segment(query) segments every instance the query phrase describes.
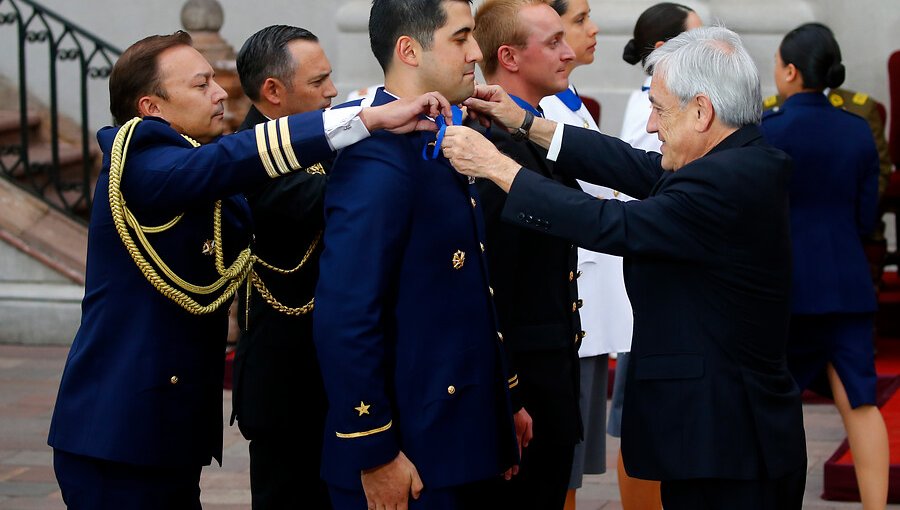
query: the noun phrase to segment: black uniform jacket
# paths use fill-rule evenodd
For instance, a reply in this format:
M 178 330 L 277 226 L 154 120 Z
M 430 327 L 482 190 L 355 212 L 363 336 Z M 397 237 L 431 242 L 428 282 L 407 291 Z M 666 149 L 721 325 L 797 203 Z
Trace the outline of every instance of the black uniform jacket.
M 246 286 L 239 293 L 239 321 L 243 329 L 235 357 L 232 424 L 235 417 L 243 435 L 250 440 L 261 431 L 299 427 L 312 427 L 320 432 L 310 431 L 307 437 L 320 442 L 327 403 L 312 338 L 312 312 L 295 316 L 279 312 L 254 289 L 248 304 Z M 278 268 L 290 270 L 297 266 L 309 249 L 313 248 L 303 266 L 295 272 L 285 275 L 256 264 L 255 271 L 276 300 L 288 308 L 301 308 L 313 298 L 318 275 L 318 260 L 322 250 L 321 233 L 324 227 L 323 209 L 326 175 L 300 171 L 288 177 L 271 181 L 246 194 L 256 225 L 254 251 L 262 260 Z M 239 130 L 249 129 L 268 119 L 252 106 Z M 324 170 L 330 167 L 329 159 L 321 163 Z M 301 402 L 295 401 L 299 390 L 304 396 Z

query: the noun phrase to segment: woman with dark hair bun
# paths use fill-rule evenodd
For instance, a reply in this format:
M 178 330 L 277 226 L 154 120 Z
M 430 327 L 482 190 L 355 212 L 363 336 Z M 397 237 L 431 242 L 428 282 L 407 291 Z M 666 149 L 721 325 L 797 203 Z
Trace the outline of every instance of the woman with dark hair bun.
M 627 63 L 634 65 L 639 63 L 643 65 L 650 53 L 670 39 L 685 31 L 702 26 L 702 21 L 695 11 L 689 7 L 677 3 L 663 2 L 650 7 L 641 14 L 635 25 L 634 36 L 626 45 L 623 52 L 623 58 Z M 620 138 L 637 148 L 655 151 L 659 150 L 660 143 L 657 136 L 647 133 L 646 126 L 650 111 L 650 105 L 648 95 L 651 80 L 648 76 L 640 90 L 632 92 L 627 105 Z M 647 74 L 651 74 L 649 68 Z
M 786 99 L 782 107 L 767 113 L 762 119 L 762 133 L 772 145 L 787 152 L 794 160 L 790 197 L 791 231 L 793 246 L 792 316 L 788 349 L 788 365 L 798 385 L 833 398 L 847 432 L 864 510 L 884 509 L 886 505 L 889 467 L 888 438 L 884 422 L 876 403 L 876 377 L 873 344 L 873 314 L 876 309 L 876 299 L 861 239 L 872 231 L 877 218 L 878 153 L 866 120 L 831 105 L 823 90 L 843 84 L 845 74 L 840 49 L 829 28 L 817 23 L 808 23 L 786 34 L 775 56 L 775 81 L 779 94 Z

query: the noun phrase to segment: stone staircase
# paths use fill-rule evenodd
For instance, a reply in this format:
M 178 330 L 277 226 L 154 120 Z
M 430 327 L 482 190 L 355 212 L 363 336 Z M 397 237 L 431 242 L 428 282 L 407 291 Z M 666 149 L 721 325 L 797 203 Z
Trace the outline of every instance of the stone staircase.
M 83 293 L 87 244 L 87 224 L 63 213 L 58 207 L 75 200 L 77 193 L 50 185 L 46 172 L 30 175 L 18 167 L 11 175 L 0 177 L 0 343 L 27 344 L 70 344 L 80 320 L 80 304 Z M 37 168 L 51 166 L 51 148 L 46 131 L 46 117 L 30 111 L 27 117 L 29 135 L 28 160 Z M 20 112 L 0 110 L 0 159 L 8 168 L 17 160 L 17 153 L 9 148 L 20 146 Z M 82 150 L 74 145 L 61 141 L 59 148 L 60 169 L 57 177 L 62 183 L 81 179 L 83 164 Z M 87 203 L 79 203 L 75 208 L 75 213 L 87 218 Z M 99 155 L 97 150 L 91 154 L 93 168 Z

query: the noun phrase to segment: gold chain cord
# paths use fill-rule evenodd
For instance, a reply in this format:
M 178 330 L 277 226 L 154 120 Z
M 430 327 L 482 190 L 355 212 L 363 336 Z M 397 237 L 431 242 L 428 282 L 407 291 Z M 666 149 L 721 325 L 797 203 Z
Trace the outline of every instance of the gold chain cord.
M 224 267 L 221 226 L 221 201 L 215 202 L 214 215 L 214 246 L 215 264 L 220 278 L 211 285 L 199 286 L 191 284 L 177 276 L 163 261 L 153 248 L 144 234 L 162 232 L 174 226 L 181 219 L 180 215 L 164 225 L 157 227 L 142 227 L 127 207 L 120 188 L 128 149 L 134 131 L 141 118 L 134 118 L 123 125 L 115 137 L 110 156 L 109 197 L 112 218 L 117 232 L 130 255 L 146 279 L 162 294 L 192 314 L 201 315 L 213 312 L 233 297 L 237 289 L 252 270 L 253 259 L 249 247 L 243 250 L 229 268 Z M 128 230 L 129 225 L 135 231 L 142 246 L 152 260 L 180 289 L 167 282 L 158 274 L 156 269 L 143 255 Z M 222 288 L 226 287 L 213 302 L 204 306 L 187 295 L 184 291 L 196 294 L 210 294 Z M 199 143 L 183 135 L 195 147 L 199 147 Z
M 300 307 L 288 307 L 276 299 L 269 290 L 259 275 L 255 268 L 251 270 L 249 279 L 265 301 L 268 304 L 275 310 L 283 314 L 291 316 L 299 316 L 307 314 L 314 309 L 314 297 L 308 303 Z M 254 258 L 254 262 L 274 272 L 286 275 L 294 273 L 303 267 L 317 247 L 323 233 L 320 231 L 311 243 L 299 264 L 295 267 L 289 270 L 282 269 L 274 266 L 264 261 L 256 255 Z M 249 311 L 249 284 L 248 286 L 248 297 L 245 309 Z M 245 324 L 249 324 L 249 312 L 245 318 Z

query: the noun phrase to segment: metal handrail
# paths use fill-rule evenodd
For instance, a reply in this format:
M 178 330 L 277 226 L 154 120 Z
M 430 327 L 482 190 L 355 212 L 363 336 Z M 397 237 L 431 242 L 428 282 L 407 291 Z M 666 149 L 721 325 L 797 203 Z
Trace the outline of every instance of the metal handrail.
M 7 156 L 6 162 L 0 158 L 0 173 L 46 200 L 51 195 L 57 199 L 47 202 L 74 217 L 84 220 L 91 210 L 91 187 L 94 165 L 91 144 L 88 101 L 89 80 L 107 79 L 115 62 L 122 51 L 54 12 L 32 0 L 0 0 L 0 27 L 16 24 L 18 36 L 18 83 L 20 126 L 20 144 L 0 147 L 0 153 Z M 28 103 L 27 55 L 26 48 L 29 44 L 47 44 L 49 60 L 49 103 L 51 160 L 49 164 L 40 164 L 30 161 L 28 150 L 29 144 Z M 77 61 L 79 74 L 81 149 L 83 158 L 81 175 L 74 177 L 62 175 L 60 161 L 58 62 Z

